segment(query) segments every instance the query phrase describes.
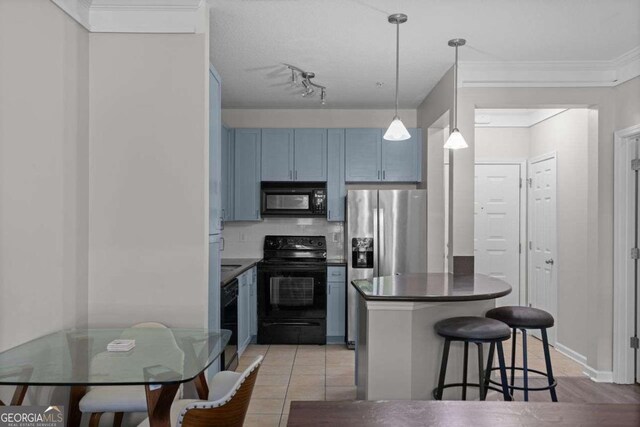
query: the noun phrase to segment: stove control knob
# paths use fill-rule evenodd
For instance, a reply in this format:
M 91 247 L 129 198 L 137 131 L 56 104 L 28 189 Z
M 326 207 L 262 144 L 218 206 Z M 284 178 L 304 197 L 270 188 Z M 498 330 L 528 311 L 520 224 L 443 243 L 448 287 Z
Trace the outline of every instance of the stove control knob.
M 320 247 L 324 246 L 323 245 L 323 244 L 320 240 L 318 243 L 319 248 Z

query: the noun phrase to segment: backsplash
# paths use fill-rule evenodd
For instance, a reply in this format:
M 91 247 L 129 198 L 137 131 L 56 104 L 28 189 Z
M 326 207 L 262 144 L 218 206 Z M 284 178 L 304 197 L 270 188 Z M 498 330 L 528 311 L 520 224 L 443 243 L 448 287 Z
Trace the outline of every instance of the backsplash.
M 327 258 L 344 258 L 344 222 L 330 222 L 322 218 L 266 218 L 260 222 L 240 222 L 226 223 L 223 231 L 224 243 L 223 258 L 263 258 L 264 235 L 325 235 L 327 242 Z

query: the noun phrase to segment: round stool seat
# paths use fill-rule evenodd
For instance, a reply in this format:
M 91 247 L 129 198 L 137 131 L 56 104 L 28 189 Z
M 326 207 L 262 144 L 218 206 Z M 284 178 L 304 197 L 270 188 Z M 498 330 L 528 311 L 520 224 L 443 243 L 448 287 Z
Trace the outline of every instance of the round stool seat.
M 485 341 L 505 340 L 509 338 L 511 332 L 508 325 L 500 321 L 484 317 L 469 317 L 455 317 L 442 320 L 436 323 L 434 327 L 437 333 L 443 337 L 464 340 L 476 340 Z
M 546 311 L 530 307 L 516 306 L 506 306 L 504 307 L 500 307 L 490 310 L 486 313 L 486 317 L 504 322 L 512 328 L 529 328 L 533 329 L 548 328 L 554 325 L 554 317 Z

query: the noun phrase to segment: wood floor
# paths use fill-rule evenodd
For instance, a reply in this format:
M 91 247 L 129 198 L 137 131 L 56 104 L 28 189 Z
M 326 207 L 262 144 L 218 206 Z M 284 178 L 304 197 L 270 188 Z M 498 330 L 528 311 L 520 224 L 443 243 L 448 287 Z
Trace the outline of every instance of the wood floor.
M 267 346 L 250 345 L 240 360 L 238 371 L 244 370 L 258 354 L 264 355 L 265 359 L 259 373 L 244 426 L 267 426 L 271 427 L 286 426 L 291 400 L 315 401 L 354 400 L 356 391 L 354 381 L 354 352 L 341 345 L 314 346 L 278 345 Z M 558 381 L 557 393 L 559 401 L 570 403 L 631 403 L 640 404 L 640 386 L 595 383 L 584 375 L 582 366 L 555 350 L 551 349 L 553 369 Z M 530 338 L 528 348 L 529 367 L 545 371 L 541 342 Z M 530 392 L 530 400 L 538 402 L 551 402 L 549 392 Z M 545 380 L 532 375 L 529 383 L 533 386 L 543 385 Z M 508 341 L 505 346 L 507 361 L 509 361 L 511 345 Z M 517 364 L 521 363 L 521 348 L 519 345 L 516 351 Z M 488 400 L 500 400 L 498 393 L 488 395 Z M 521 393 L 516 393 L 515 399 L 522 401 L 523 397 Z M 522 381 L 516 378 L 516 383 Z

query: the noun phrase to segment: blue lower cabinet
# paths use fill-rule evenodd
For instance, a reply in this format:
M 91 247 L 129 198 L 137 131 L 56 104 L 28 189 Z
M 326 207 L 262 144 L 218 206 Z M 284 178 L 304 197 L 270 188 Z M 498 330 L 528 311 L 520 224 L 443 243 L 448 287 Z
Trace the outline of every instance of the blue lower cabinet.
M 328 155 L 327 172 L 327 221 L 339 221 L 341 222 L 345 220 L 345 199 L 346 195 L 345 174 L 345 129 L 328 129 L 328 144 L 327 151 Z
M 233 153 L 234 161 L 233 179 L 234 193 L 233 213 L 235 221 L 253 221 L 260 220 L 260 193 L 261 171 L 261 129 L 236 129 L 234 135 Z
M 207 325 L 209 330 L 216 330 L 220 328 L 220 294 L 221 272 L 221 239 L 220 235 L 209 235 L 208 286 L 208 323 Z M 211 365 L 208 371 L 209 378 L 219 371 L 218 362 Z
M 327 267 L 327 274 L 328 279 L 327 286 L 327 343 L 343 343 L 345 339 L 346 294 L 345 267 Z
M 253 267 L 250 271 L 250 293 L 249 291 L 250 299 L 250 336 L 251 342 L 255 342 L 257 337 L 257 267 Z

